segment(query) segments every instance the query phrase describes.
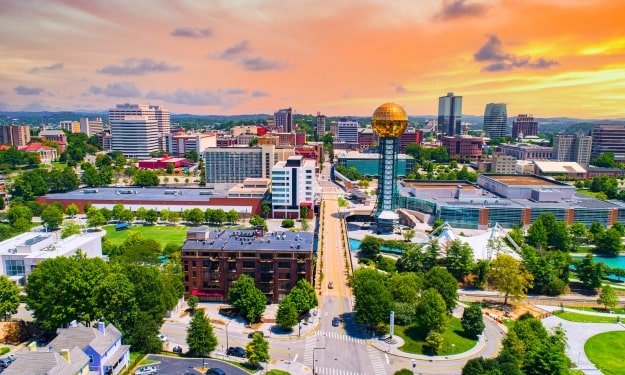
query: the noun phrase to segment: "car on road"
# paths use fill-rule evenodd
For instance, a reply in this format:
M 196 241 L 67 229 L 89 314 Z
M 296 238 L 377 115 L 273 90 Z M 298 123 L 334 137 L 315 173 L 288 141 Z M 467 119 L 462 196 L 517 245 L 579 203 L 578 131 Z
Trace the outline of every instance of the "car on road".
M 337 327 L 339 326 L 341 321 L 339 317 L 334 317 L 332 320 L 332 326 Z
M 211 368 L 213 369 L 209 369 L 205 374 L 206 375 L 226 375 L 226 372 L 223 370 L 219 368 Z
M 248 334 L 248 338 L 252 338 L 257 334 L 263 336 L 261 337 L 265 337 L 264 333 L 261 331 L 253 331 Z
M 168 337 L 167 336 L 162 334 L 158 334 L 157 337 L 160 341 L 164 342 L 168 341 Z
M 246 358 L 246 350 L 241 347 L 229 347 L 226 352 L 227 355 L 242 358 Z
M 328 286 L 329 289 L 333 289 L 334 283 L 333 285 L 333 281 L 329 281 Z
M 4 369 L 5 368 L 6 368 L 15 360 L 15 356 L 14 355 L 10 355 L 2 358 L 0 358 L 0 368 Z
M 133 373 L 136 375 L 154 375 L 158 374 L 159 367 L 155 365 L 143 365 L 145 366 L 141 366 Z

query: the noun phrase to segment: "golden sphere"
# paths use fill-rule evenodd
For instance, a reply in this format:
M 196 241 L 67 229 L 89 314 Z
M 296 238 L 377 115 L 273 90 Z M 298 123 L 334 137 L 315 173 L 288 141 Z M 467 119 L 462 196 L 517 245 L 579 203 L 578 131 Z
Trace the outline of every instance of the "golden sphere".
M 398 137 L 403 134 L 408 124 L 408 117 L 404 109 L 400 106 L 394 103 L 385 103 L 378 107 L 373 114 L 371 122 L 374 132 L 380 137 Z

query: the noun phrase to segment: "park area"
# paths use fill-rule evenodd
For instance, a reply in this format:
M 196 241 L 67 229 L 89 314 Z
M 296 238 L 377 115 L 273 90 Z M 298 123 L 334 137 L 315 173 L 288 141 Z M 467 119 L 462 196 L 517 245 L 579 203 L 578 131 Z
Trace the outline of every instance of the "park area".
M 181 246 L 186 237 L 188 227 L 178 225 L 174 226 L 152 225 L 144 225 L 132 226 L 126 230 L 116 231 L 115 229 L 115 225 L 108 225 L 103 227 L 107 233 L 105 237 L 113 245 L 117 246 L 121 245 L 130 233 L 134 231 L 139 233 L 146 239 L 151 239 L 157 241 L 163 246 L 169 243 L 174 243 Z
M 448 319 L 444 333 L 442 334 L 444 341 L 441 349 L 435 354 L 440 355 L 449 355 L 461 353 L 467 351 L 476 345 L 477 340 L 465 337 L 460 319 L 452 317 Z M 403 326 L 395 325 L 395 333 L 404 340 L 404 345 L 399 349 L 405 352 L 416 354 L 435 355 L 427 346 L 425 342 L 427 331 L 418 327 L 417 325 Z
M 590 338 L 586 343 L 584 347 L 584 351 L 592 363 L 606 375 L 625 374 L 625 362 L 623 359 L 623 353 L 625 353 L 625 332 L 620 331 L 618 332 L 607 332 L 596 335 Z

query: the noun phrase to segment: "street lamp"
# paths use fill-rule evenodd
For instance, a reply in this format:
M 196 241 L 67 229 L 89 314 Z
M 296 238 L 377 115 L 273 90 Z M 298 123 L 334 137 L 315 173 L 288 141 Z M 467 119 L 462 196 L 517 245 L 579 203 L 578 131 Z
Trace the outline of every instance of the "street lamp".
M 413 374 L 415 373 L 416 365 L 416 361 L 413 359 L 411 360 L 412 364 L 412 370 Z
M 226 348 L 229 348 L 229 341 L 228 326 L 232 321 L 233 320 L 228 320 L 228 321 L 225 326 L 226 334 Z
M 452 355 L 456 354 L 455 353 L 455 344 L 453 343 L 451 344 L 452 348 Z
M 316 375 L 315 368 L 315 351 L 318 350 L 325 349 L 325 347 L 316 347 L 314 348 L 313 349 L 313 375 Z
M 302 322 L 300 319 L 298 322 L 298 326 L 299 330 L 298 333 L 298 337 L 301 337 L 301 334 Z

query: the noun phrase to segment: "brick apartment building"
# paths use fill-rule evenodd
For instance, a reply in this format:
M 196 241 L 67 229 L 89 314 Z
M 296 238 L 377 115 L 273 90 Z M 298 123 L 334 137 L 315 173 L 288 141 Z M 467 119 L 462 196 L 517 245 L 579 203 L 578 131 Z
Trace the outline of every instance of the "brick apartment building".
M 442 144 L 448 151 L 450 157 L 455 158 L 470 159 L 474 160 L 482 157 L 483 138 L 463 135 L 461 136 L 448 136 L 442 138 Z
M 186 240 L 182 247 L 181 256 L 183 266 L 185 291 L 187 295 L 195 295 L 202 301 L 226 301 L 230 285 L 242 274 L 246 274 L 255 280 L 255 284 L 266 296 L 270 303 L 278 303 L 300 279 L 305 279 L 312 283 L 313 267 L 313 234 L 308 232 L 274 232 L 265 233 L 262 229 L 250 230 L 211 230 L 204 228 L 189 228 Z

